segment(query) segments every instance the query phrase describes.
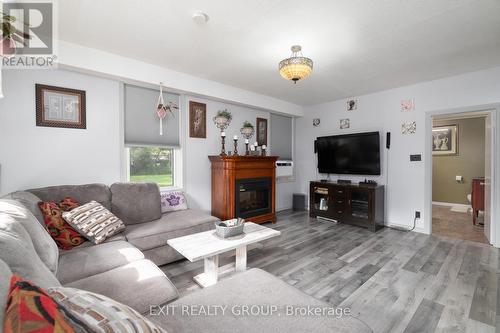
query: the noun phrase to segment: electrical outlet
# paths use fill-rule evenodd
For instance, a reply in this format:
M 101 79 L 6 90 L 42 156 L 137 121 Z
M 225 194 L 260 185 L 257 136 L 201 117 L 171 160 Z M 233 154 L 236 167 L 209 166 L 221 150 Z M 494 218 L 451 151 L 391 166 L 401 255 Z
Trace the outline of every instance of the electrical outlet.
M 421 215 L 420 211 L 415 211 L 415 217 L 416 219 L 420 219 Z

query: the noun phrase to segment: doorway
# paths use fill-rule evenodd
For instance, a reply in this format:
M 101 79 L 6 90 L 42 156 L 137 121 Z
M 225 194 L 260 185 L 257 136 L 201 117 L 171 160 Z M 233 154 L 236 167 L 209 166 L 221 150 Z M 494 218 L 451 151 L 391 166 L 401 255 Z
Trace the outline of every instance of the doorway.
M 438 115 L 432 117 L 432 209 L 431 214 L 432 234 L 454 238 L 490 244 L 491 194 L 491 152 L 492 142 L 491 111 L 479 111 L 466 113 Z

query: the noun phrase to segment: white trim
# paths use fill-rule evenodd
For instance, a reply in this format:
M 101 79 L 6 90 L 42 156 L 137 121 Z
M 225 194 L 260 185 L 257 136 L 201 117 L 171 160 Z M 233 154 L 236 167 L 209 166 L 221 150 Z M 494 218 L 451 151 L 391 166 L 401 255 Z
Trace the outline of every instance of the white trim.
M 492 158 L 491 179 L 491 209 L 490 240 L 491 244 L 496 247 L 500 247 L 500 212 L 500 184 L 498 178 L 500 175 L 500 155 L 498 151 L 500 148 L 500 137 L 497 133 L 497 128 L 500 128 L 500 104 L 489 104 L 482 105 L 441 110 L 429 111 L 425 114 L 425 156 L 430 157 L 425 159 L 425 185 L 424 195 L 425 199 L 424 216 L 424 232 L 428 234 L 432 233 L 432 141 L 432 118 L 437 116 L 461 114 L 473 112 L 486 112 L 490 114 L 492 126 L 491 131 L 491 154 Z
M 471 209 L 471 205 L 463 204 L 454 203 L 442 202 L 432 201 L 432 204 L 435 205 L 449 207 L 454 207 L 456 206 Z

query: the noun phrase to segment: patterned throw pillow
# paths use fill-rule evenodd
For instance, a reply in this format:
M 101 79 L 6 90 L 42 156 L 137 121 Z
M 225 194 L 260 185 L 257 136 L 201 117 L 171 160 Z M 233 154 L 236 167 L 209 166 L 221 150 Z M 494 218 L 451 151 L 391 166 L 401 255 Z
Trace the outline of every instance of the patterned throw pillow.
M 41 211 L 44 218 L 44 223 L 47 230 L 56 243 L 59 248 L 64 250 L 68 250 L 85 242 L 87 240 L 76 231 L 63 219 L 62 214 L 64 211 L 68 211 L 78 206 L 80 204 L 72 198 L 64 198 L 59 204 L 52 202 L 39 202 L 38 206 Z
M 74 317 L 90 328 L 92 332 L 101 333 L 107 333 L 111 332 L 118 333 L 122 332 L 131 333 L 165 333 L 167 332 L 150 321 L 131 308 L 115 301 L 107 297 L 87 291 L 71 288 L 57 287 L 48 290 L 49 295 L 61 306 Z
M 75 208 L 70 211 L 63 213 L 63 218 L 77 231 L 95 244 L 99 244 L 109 237 L 125 229 L 124 223 L 117 217 L 99 203 L 95 201 L 91 201 L 91 202 Z
M 33 332 L 88 332 L 91 331 L 76 318 L 64 312 L 62 307 L 59 305 L 39 287 L 35 286 L 19 277 L 14 275 L 11 278 L 9 291 L 3 326 L 4 333 Z
M 169 192 L 161 193 L 161 207 L 162 213 L 181 210 L 185 210 L 188 208 L 186 200 L 183 191 L 176 191 L 174 192 Z

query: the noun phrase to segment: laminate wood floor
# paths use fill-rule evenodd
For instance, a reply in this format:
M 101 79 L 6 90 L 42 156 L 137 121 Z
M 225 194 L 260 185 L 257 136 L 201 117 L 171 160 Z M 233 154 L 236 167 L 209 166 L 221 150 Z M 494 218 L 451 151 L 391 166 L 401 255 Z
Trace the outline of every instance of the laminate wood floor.
M 273 274 L 303 291 L 334 306 L 349 307 L 353 315 L 366 323 L 376 332 L 500 332 L 500 271 L 498 250 L 488 245 L 470 241 L 396 230 L 385 228 L 375 233 L 356 227 L 308 217 L 306 212 L 286 212 L 278 214 L 278 223 L 265 225 L 281 231 L 282 235 L 248 250 L 248 266 L 260 268 Z M 198 287 L 191 278 L 203 271 L 203 261 L 193 263 L 184 260 L 161 267 L 183 294 L 193 292 Z M 234 259 L 229 256 L 221 259 L 221 265 Z

